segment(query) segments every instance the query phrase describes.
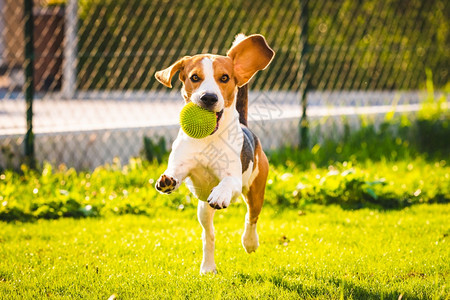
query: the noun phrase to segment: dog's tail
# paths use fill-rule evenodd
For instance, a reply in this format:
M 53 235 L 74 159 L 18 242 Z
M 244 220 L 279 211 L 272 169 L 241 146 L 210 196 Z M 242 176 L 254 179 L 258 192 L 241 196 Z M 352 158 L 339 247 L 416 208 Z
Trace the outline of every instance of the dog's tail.
M 238 90 L 236 100 L 236 108 L 239 114 L 239 119 L 240 123 L 246 126 L 248 126 L 247 122 L 248 112 L 248 83 L 238 88 Z

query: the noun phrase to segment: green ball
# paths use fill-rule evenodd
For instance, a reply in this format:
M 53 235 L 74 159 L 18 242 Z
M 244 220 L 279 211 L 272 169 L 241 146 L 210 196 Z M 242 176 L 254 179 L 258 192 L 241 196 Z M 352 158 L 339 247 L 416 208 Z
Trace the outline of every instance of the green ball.
M 200 139 L 206 137 L 211 134 L 215 130 L 216 124 L 216 114 L 208 110 L 204 109 L 197 105 L 192 102 L 187 103 L 181 111 L 180 116 L 180 124 L 183 131 L 190 137 Z

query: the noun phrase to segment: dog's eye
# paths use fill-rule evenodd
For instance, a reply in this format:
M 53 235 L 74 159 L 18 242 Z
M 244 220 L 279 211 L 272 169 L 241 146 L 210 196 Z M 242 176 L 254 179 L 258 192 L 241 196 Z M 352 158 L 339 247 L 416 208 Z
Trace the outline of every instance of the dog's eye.
M 227 83 L 229 80 L 230 79 L 228 75 L 226 74 L 224 74 L 220 79 L 221 82 L 223 83 Z
M 198 75 L 197 74 L 193 74 L 190 78 L 192 82 L 196 82 L 200 81 L 200 79 Z

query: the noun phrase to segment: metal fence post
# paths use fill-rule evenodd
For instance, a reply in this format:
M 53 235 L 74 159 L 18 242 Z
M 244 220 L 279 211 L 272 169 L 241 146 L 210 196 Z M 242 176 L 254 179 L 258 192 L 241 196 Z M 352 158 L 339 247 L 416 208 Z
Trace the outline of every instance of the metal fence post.
M 33 101 L 34 91 L 33 72 L 34 74 L 33 65 L 34 58 L 33 41 L 33 0 L 24 0 L 24 15 L 25 25 L 24 29 L 25 37 L 25 56 L 24 67 L 25 75 L 24 92 L 26 104 L 26 125 L 27 129 L 25 137 L 25 159 L 29 167 L 34 168 L 35 166 L 34 147 L 33 120 Z
M 302 3 L 300 19 L 301 25 L 300 39 L 301 47 L 301 57 L 300 72 L 302 72 L 301 79 L 300 90 L 301 88 L 301 97 L 302 115 L 300 121 L 300 148 L 307 148 L 309 144 L 309 125 L 307 117 L 307 94 L 309 87 L 309 55 L 308 32 L 308 24 L 309 20 L 308 9 L 308 0 L 303 0 Z
M 78 17 L 77 19 L 78 0 L 68 0 L 66 5 L 65 12 L 65 26 L 64 49 L 63 71 L 62 92 L 62 96 L 66 99 L 71 99 L 74 97 L 76 90 L 76 78 L 77 40 L 77 27 Z

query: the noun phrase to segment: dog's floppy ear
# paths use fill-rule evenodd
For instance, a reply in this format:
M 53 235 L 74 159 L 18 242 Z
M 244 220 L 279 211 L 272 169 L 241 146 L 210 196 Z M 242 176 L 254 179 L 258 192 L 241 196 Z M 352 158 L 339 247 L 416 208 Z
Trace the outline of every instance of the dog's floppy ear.
M 257 71 L 265 69 L 269 64 L 273 58 L 275 53 L 268 45 L 265 39 L 262 35 L 256 34 L 246 37 L 241 34 L 236 37 L 236 40 L 231 48 L 226 54 L 233 60 L 235 76 L 237 80 L 237 84 L 239 87 L 247 83 Z
M 190 58 L 189 56 L 185 56 L 177 61 L 167 68 L 163 70 L 159 71 L 155 73 L 155 78 L 161 83 L 170 88 L 172 87 L 171 81 L 174 74 L 178 71 L 184 68 L 184 63 L 185 65 L 186 60 Z

